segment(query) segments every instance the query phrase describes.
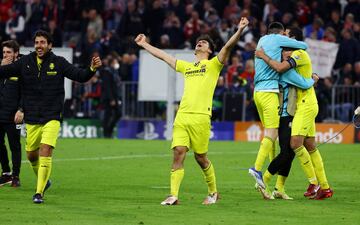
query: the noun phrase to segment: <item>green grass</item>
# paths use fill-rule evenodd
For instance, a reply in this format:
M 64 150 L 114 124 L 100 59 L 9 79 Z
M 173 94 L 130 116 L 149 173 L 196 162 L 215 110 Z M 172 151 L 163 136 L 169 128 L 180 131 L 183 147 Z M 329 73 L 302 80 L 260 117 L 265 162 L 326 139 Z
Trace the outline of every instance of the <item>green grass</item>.
M 222 198 L 217 205 L 205 206 L 200 204 L 208 192 L 202 174 L 190 152 L 185 162 L 185 175 L 180 192 L 181 205 L 170 207 L 164 207 L 159 204 L 168 194 L 169 186 L 169 174 L 172 157 L 169 142 L 163 141 L 71 139 L 59 140 L 54 156 L 52 176 L 53 185 L 45 195 L 45 203 L 40 205 L 33 204 L 31 198 L 34 193 L 36 179 L 30 167 L 25 161 L 22 165 L 21 178 L 22 187 L 15 189 L 7 186 L 0 188 L 0 224 L 37 224 L 143 224 L 147 225 L 172 224 L 210 224 L 214 225 L 225 224 L 360 224 L 360 172 L 358 165 L 360 158 L 360 145 L 322 145 L 321 149 L 329 181 L 335 192 L 333 198 L 322 201 L 307 200 L 302 195 L 307 187 L 306 179 L 299 166 L 299 161 L 295 159 L 291 173 L 287 182 L 287 193 L 296 199 L 292 201 L 277 200 L 265 202 L 254 188 L 254 181 L 247 173 L 247 169 L 254 162 L 259 143 L 223 142 L 210 142 L 209 156 L 215 166 L 218 186 Z

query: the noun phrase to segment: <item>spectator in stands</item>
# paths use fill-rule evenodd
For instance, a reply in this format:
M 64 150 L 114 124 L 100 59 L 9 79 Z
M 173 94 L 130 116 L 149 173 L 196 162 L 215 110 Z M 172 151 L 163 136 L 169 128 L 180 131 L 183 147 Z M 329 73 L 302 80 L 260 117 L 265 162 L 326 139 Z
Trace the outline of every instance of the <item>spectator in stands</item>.
M 353 77 L 354 85 L 360 86 L 360 61 L 356 61 L 358 62 L 355 62 L 354 67 L 354 75 Z
M 246 79 L 249 84 L 253 82 L 255 73 L 254 64 L 254 60 L 252 59 L 248 59 L 245 64 L 245 70 L 240 74 L 240 78 L 242 79 Z
M 226 19 L 222 19 L 220 24 L 218 28 L 218 32 L 223 42 L 224 42 L 231 36 L 231 32 L 230 30 L 228 21 Z
M 171 41 L 172 46 L 175 48 L 179 48 L 184 41 L 184 36 L 180 20 L 178 16 L 176 16 L 175 12 L 171 11 L 169 12 L 168 12 L 164 21 L 163 28 L 163 33 L 168 35 Z
M 199 15 L 197 11 L 193 11 L 191 14 L 191 18 L 188 20 L 187 21 L 184 26 L 184 35 L 186 40 L 195 39 L 199 35 L 201 26 L 202 26 L 203 30 L 205 26 L 207 26 L 199 17 Z
M 317 18 L 315 19 L 314 19 L 313 23 L 308 25 L 304 27 L 304 34 L 305 38 L 309 38 L 317 40 L 321 40 L 323 38 L 324 34 L 324 29 L 322 28 L 323 24 L 323 22 L 321 18 Z
M 230 0 L 228 5 L 225 8 L 223 14 L 223 18 L 229 20 L 232 15 L 236 15 L 234 16 L 238 17 L 240 16 L 241 9 L 239 5 L 238 4 L 237 0 Z
M 348 13 L 345 17 L 345 19 L 343 27 L 344 29 L 353 30 L 354 23 L 355 23 L 354 19 L 354 15 L 350 13 Z
M 326 27 L 332 27 L 338 34 L 339 35 L 341 30 L 343 29 L 344 23 L 341 19 L 340 12 L 341 11 L 336 10 L 334 10 L 331 12 L 330 21 L 327 22 Z
M 335 68 L 339 68 L 343 67 L 346 63 L 348 63 L 352 64 L 360 59 L 360 46 L 359 41 L 353 38 L 353 36 L 352 31 L 347 29 L 343 29 L 341 33 L 342 37 L 342 41 L 340 43 L 336 61 L 334 67 Z
M 41 29 L 43 26 L 44 5 L 41 0 L 33 0 L 32 4 L 31 5 L 31 15 L 27 25 L 29 30 L 29 36 L 31 37 L 35 31 Z
M 145 32 L 145 28 L 144 24 L 145 24 L 144 18 L 142 14 L 140 14 L 136 7 L 136 3 L 135 0 L 129 0 L 127 3 L 127 7 L 125 12 L 121 20 L 119 27 L 118 33 L 120 38 L 125 38 L 130 37 L 128 39 L 132 39 L 131 37 L 134 37 L 136 34 Z
M 326 119 L 330 116 L 331 99 L 331 95 L 333 86 L 333 82 L 331 77 L 327 77 L 319 80 L 317 88 L 316 89 L 315 88 L 318 101 L 319 108 L 319 112 L 316 118 L 316 121 L 321 122 Z
M 9 39 L 15 40 L 21 45 L 23 45 L 25 42 L 25 19 L 23 15 L 21 14 L 17 14 L 17 12 L 12 8 L 11 7 L 8 11 L 9 19 L 6 23 L 6 27 L 5 30 L 6 34 L 11 38 Z
M 97 40 L 99 40 L 103 31 L 103 21 L 101 17 L 98 13 L 96 9 L 95 8 L 91 8 L 93 9 L 90 9 L 88 15 L 89 21 L 87 27 L 88 32 L 90 29 L 92 33 L 93 31 L 95 35 L 94 38 Z
M 218 121 L 222 120 L 223 112 L 223 106 L 224 96 L 227 90 L 227 89 L 225 86 L 225 80 L 223 76 L 219 76 L 218 82 L 214 92 L 212 110 L 212 120 L 214 121 Z
M 303 0 L 299 0 L 301 1 L 297 1 L 296 6 L 296 11 L 297 21 L 299 22 L 300 26 L 304 26 L 308 24 L 309 23 L 309 19 L 311 12 L 309 7 L 307 6 L 305 1 Z
M 231 64 L 226 67 L 225 72 L 226 70 L 225 79 L 225 86 L 229 88 L 232 86 L 233 81 L 234 77 L 241 73 L 243 70 L 243 64 L 242 64 L 240 56 L 237 54 L 235 54 L 231 56 Z
M 183 1 L 177 0 L 170 0 L 170 3 L 168 7 L 168 11 L 170 11 L 174 12 L 177 17 L 178 17 L 182 24 L 184 24 L 186 21 L 185 11 L 185 7 L 183 3 Z
M 102 126 L 103 124 L 103 134 L 105 138 L 113 138 L 113 130 L 117 122 L 120 117 L 120 77 L 118 72 L 120 65 L 116 57 L 114 57 L 109 60 L 109 66 L 106 66 L 102 71 L 101 69 L 102 89 L 101 99 L 104 109 L 104 116 Z
M 43 17 L 43 23 L 46 24 L 51 20 L 55 21 L 56 24 L 59 24 L 59 13 L 58 4 L 54 1 L 56 0 L 47 0 L 44 8 Z
M 336 43 L 337 39 L 336 31 L 331 27 L 327 27 L 325 30 L 323 39 L 321 40 L 328 42 Z
M 106 24 L 106 28 L 108 31 L 115 30 L 117 29 L 120 23 L 121 19 L 122 16 L 125 10 L 125 5 L 126 1 L 124 0 L 105 0 L 104 13 L 104 14 L 103 18 Z
M 353 15 L 355 16 L 355 20 L 356 22 L 360 22 L 360 14 L 359 16 L 360 8 L 360 4 L 358 0 L 347 0 L 348 4 L 345 6 L 344 11 L 344 16 L 345 18 L 348 13 L 354 14 Z
M 53 47 L 62 47 L 63 43 L 62 31 L 57 27 L 57 24 L 55 20 L 49 20 L 48 23 L 47 27 L 47 31 L 53 36 L 54 44 L 53 42 Z

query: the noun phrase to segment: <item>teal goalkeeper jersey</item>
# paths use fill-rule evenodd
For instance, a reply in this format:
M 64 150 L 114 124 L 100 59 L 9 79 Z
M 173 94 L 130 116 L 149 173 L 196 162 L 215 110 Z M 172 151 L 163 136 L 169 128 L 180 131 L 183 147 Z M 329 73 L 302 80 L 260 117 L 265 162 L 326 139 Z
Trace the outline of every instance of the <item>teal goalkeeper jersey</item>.
M 311 78 L 305 78 L 296 72 L 295 69 L 291 69 L 280 75 L 280 77 L 279 84 L 282 86 L 283 90 L 283 102 L 280 116 L 282 117 L 289 116 L 288 112 L 287 114 L 287 110 L 288 98 L 289 88 L 291 85 L 301 89 L 307 89 L 311 88 L 314 84 L 314 80 Z
M 282 47 L 286 47 L 298 49 L 306 49 L 308 45 L 304 42 L 294 40 L 283 35 L 277 34 L 270 34 L 262 37 L 258 42 L 257 49 L 263 48 L 265 52 L 268 56 L 274 60 L 281 61 L 281 55 Z M 261 59 L 255 57 L 255 78 L 254 76 L 255 91 L 274 91 L 278 90 L 279 80 L 279 74 L 268 65 Z

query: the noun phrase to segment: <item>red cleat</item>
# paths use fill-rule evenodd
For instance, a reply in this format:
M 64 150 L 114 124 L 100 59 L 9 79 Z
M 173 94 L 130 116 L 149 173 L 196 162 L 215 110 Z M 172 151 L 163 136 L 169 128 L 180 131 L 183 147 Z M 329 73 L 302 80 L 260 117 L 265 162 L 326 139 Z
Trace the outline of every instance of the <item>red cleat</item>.
M 333 195 L 333 190 L 329 188 L 330 189 L 323 189 L 319 190 L 317 194 L 314 198 L 316 200 L 322 200 L 326 198 L 331 198 Z
M 317 194 L 320 189 L 320 186 L 318 186 L 320 185 L 310 184 L 307 190 L 304 194 L 304 196 L 310 198 L 314 198 Z

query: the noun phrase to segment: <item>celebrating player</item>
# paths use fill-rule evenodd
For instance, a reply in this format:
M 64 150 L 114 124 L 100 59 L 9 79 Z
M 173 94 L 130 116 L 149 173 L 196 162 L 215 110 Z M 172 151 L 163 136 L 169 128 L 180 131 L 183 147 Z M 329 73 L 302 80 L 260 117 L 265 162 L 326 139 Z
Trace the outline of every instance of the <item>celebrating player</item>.
M 35 194 L 33 197 L 33 203 L 43 203 L 43 198 L 44 190 L 50 186 L 48 180 L 51 172 L 52 162 L 52 154 L 55 147 L 62 119 L 62 115 L 64 98 L 64 77 L 81 82 L 86 82 L 93 76 L 97 68 L 101 67 L 101 61 L 99 57 L 93 58 L 90 67 L 83 69 L 77 68 L 64 59 L 63 57 L 57 56 L 51 51 L 53 40 L 51 35 L 47 32 L 39 30 L 34 34 L 34 45 L 35 51 L 27 55 L 23 56 L 18 60 L 11 64 L 0 67 L 0 76 L 5 77 L 18 76 L 21 80 L 21 90 L 23 102 L 24 118 L 26 125 L 26 148 L 27 156 L 37 177 L 37 185 Z
M 216 181 L 214 168 L 207 156 L 208 146 L 210 134 L 210 120 L 211 114 L 213 93 L 221 70 L 231 51 L 238 41 L 243 30 L 249 23 L 246 18 L 241 18 L 239 23 L 237 32 L 232 36 L 215 57 L 211 57 L 214 55 L 214 45 L 212 39 L 207 35 L 199 37 L 195 48 L 195 62 L 188 62 L 181 60 L 177 60 L 172 56 L 161 50 L 149 44 L 146 40 L 145 35 L 140 34 L 136 37 L 135 42 L 156 57 L 164 61 L 175 70 L 183 74 L 185 81 L 184 93 L 173 126 L 173 138 L 171 147 L 173 150 L 173 161 L 170 180 L 171 184 L 170 196 L 160 203 L 163 205 L 173 205 L 178 204 L 178 196 L 179 190 L 184 174 L 184 162 L 186 153 L 190 148 L 194 150 L 195 159 L 202 169 L 208 188 L 208 195 L 203 202 L 203 204 L 215 204 L 219 197 L 216 185 Z

